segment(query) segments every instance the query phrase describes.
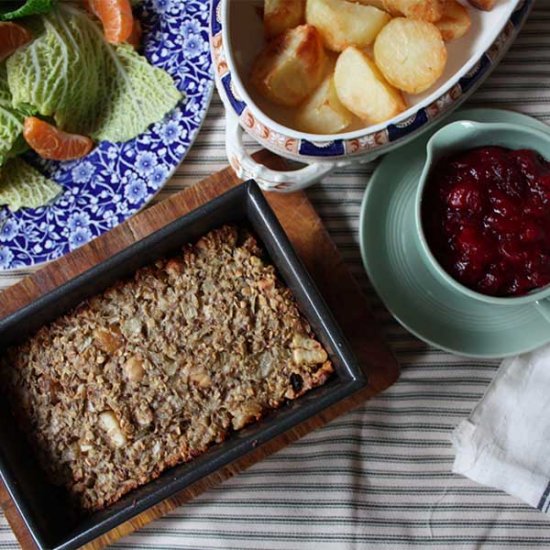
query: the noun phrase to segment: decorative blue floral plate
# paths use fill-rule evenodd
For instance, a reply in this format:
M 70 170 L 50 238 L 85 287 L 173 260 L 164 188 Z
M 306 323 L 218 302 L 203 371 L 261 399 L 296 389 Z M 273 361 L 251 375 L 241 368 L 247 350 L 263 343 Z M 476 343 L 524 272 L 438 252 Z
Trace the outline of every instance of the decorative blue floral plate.
M 213 79 L 208 36 L 209 0 L 144 0 L 138 15 L 143 27 L 143 53 L 153 65 L 163 68 L 172 76 L 185 98 L 164 120 L 153 125 L 143 134 L 128 142 L 115 144 L 103 142 L 85 158 L 69 162 L 39 162 L 44 171 L 64 188 L 64 192 L 50 205 L 36 209 L 24 209 L 12 214 L 7 208 L 0 209 L 0 270 L 13 269 L 34 266 L 57 258 L 102 234 L 129 218 L 148 203 L 163 186 L 187 154 L 205 117 L 213 91 Z

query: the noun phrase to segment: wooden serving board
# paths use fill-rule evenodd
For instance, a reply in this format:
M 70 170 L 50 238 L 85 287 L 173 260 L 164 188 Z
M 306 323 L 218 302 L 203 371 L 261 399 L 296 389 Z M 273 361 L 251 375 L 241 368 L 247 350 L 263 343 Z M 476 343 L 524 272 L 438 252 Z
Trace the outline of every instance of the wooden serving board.
M 99 549 L 138 529 L 278 450 L 354 407 L 393 384 L 399 376 L 399 366 L 380 336 L 374 319 L 368 309 L 366 300 L 304 192 L 284 195 L 269 193 L 266 197 L 299 255 L 315 281 L 368 375 L 369 385 L 363 390 L 306 421 L 222 469 L 194 484 L 175 496 L 146 511 L 86 545 L 88 549 Z M 0 317 L 4 317 L 146 236 L 240 183 L 231 168 L 227 168 L 153 206 L 143 211 L 113 230 L 36 272 L 3 292 L 0 302 Z M 4 487 L 0 485 L 0 504 L 22 548 L 28 550 L 37 548 L 17 510 Z M 261 161 L 275 168 L 282 167 L 278 159 L 265 150 L 257 154 Z

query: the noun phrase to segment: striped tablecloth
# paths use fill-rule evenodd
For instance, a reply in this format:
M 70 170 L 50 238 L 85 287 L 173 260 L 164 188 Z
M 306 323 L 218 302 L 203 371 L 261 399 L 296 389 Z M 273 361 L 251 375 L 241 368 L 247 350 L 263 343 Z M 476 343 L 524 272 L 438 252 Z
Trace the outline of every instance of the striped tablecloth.
M 402 376 L 397 384 L 353 413 L 346 415 L 165 517 L 114 545 L 119 548 L 174 549 L 178 548 L 207 549 L 290 549 L 413 548 L 550 548 L 550 523 L 547 517 L 499 491 L 483 487 L 451 473 L 453 454 L 449 438 L 452 430 L 482 396 L 497 368 L 499 362 L 464 359 L 430 348 L 407 333 L 389 315 L 370 288 L 361 265 L 358 243 L 358 225 L 361 200 L 374 166 L 355 166 L 336 173 L 308 192 L 349 265 L 363 285 L 386 336 L 402 365 Z M 550 0 L 540 0 L 521 35 L 496 71 L 469 102 L 470 106 L 492 106 L 520 111 L 550 123 Z M 194 149 L 160 196 L 159 200 L 224 167 L 223 107 L 216 96 Z M 4 518 L 0 516 L 0 549 L 19 547 Z M 13 283 L 16 278 L 0 275 L 1 288 Z

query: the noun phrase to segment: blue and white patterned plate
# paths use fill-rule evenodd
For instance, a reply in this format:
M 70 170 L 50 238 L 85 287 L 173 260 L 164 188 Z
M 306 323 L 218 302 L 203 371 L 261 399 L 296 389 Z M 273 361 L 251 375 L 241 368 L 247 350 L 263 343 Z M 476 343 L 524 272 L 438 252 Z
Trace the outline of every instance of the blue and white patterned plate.
M 64 192 L 53 204 L 37 209 L 24 209 L 13 214 L 4 208 L 0 209 L 0 269 L 13 269 L 34 266 L 57 258 L 102 234 L 129 218 L 148 203 L 163 186 L 187 154 L 205 117 L 213 91 L 213 81 L 208 34 L 209 0 L 144 0 L 139 15 L 143 28 L 143 53 L 153 65 L 163 68 L 174 78 L 178 88 L 187 96 L 164 120 L 151 126 L 147 131 L 132 141 L 116 144 L 102 142 L 90 155 L 77 161 L 58 163 L 31 159 L 64 188 Z

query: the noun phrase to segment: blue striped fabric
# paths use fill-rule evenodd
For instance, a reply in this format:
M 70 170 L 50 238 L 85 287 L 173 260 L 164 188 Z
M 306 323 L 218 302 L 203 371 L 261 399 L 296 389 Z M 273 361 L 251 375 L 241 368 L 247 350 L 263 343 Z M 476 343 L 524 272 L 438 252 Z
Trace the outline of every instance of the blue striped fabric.
M 387 339 L 402 364 L 402 377 L 394 387 L 359 409 L 335 421 L 224 484 L 114 545 L 122 549 L 281 549 L 428 548 L 550 548 L 550 533 L 548 517 L 499 491 L 486 488 L 451 473 L 453 456 L 449 435 L 461 419 L 467 417 L 493 377 L 499 363 L 492 361 L 476 361 L 446 354 L 423 344 L 400 327 L 390 316 L 370 289 L 361 265 L 358 243 L 358 222 L 362 195 L 374 166 L 355 166 L 338 172 L 308 192 L 354 274 L 363 285 Z M 550 123 L 550 0 L 539 1 L 519 38 L 497 70 L 468 103 L 472 106 L 488 106 L 518 110 Z M 197 143 L 169 185 L 159 194 L 158 201 L 226 165 L 223 140 L 223 107 L 216 97 Z M 19 547 L 5 521 L 0 517 L 0 550 Z M 0 284 L 5 287 L 17 279 L 1 274 Z
M 550 505 L 550 481 L 544 492 L 541 497 L 541 498 L 537 507 L 538 509 L 539 510 L 543 512 L 547 512 Z

